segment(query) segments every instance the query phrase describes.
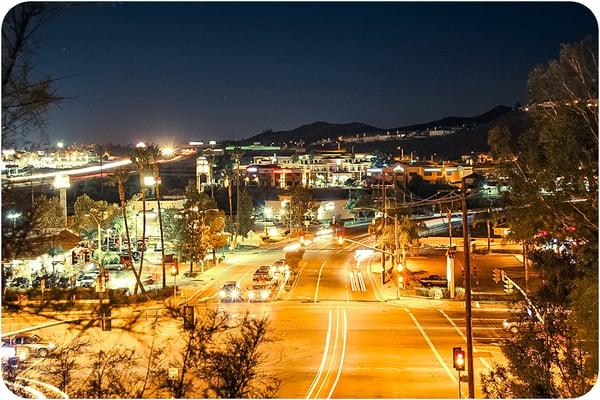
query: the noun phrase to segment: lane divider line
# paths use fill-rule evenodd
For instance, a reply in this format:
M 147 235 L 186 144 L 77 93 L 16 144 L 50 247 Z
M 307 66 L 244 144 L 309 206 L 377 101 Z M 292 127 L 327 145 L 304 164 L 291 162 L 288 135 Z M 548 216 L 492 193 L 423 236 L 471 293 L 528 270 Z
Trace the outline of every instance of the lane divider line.
M 466 337 L 458 327 L 455 323 L 443 310 L 439 309 L 438 310 L 448 321 L 465 342 L 466 344 Z M 482 357 L 478 357 L 481 363 L 483 364 L 490 370 L 492 369 L 489 363 Z M 477 351 L 475 346 L 473 346 L 473 350 L 474 354 Z
M 326 260 L 321 264 L 320 268 L 315 291 L 314 299 L 314 303 L 316 303 L 318 298 L 318 294 L 321 276 L 322 274 L 323 268 L 327 260 Z
M 421 325 L 417 320 L 413 314 L 408 308 L 404 308 L 404 309 L 412 320 L 415 325 L 418 329 L 425 340 L 436 357 L 438 361 L 443 368 L 454 383 L 457 383 L 456 377 L 454 375 L 446 364 L 436 348 L 433 344 Z
M 329 316 L 328 327 L 325 344 L 322 358 L 318 372 L 313 381 L 306 396 L 307 400 L 311 395 L 322 374 L 326 361 L 329 349 L 331 335 L 332 327 L 332 311 L 330 308 L 329 312 Z
M 336 354 L 338 344 L 339 330 L 339 305 L 336 308 L 336 322 L 335 339 L 330 362 L 325 375 L 318 390 L 315 394 L 315 398 L 319 398 L 320 393 L 327 382 L 333 366 Z
M 343 332 L 342 351 L 339 365 L 336 377 L 327 398 L 330 399 L 336 387 L 338 382 L 341 375 L 342 370 L 345 357 L 347 337 L 347 316 L 346 309 L 343 309 Z

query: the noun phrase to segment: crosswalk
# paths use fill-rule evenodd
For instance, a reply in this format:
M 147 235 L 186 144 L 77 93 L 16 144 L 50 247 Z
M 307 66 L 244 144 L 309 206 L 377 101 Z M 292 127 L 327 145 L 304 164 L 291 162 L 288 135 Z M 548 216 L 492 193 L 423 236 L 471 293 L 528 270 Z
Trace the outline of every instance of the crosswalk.
M 360 271 L 348 271 L 348 277 L 350 284 L 352 292 L 365 292 L 367 291 L 363 275 L 364 274 Z

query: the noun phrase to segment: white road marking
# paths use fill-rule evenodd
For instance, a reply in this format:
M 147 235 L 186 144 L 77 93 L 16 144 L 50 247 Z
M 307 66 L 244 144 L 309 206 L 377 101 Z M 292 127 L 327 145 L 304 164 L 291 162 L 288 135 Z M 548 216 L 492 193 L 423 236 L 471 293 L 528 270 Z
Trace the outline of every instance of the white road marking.
M 315 304 L 316 303 L 318 298 L 318 294 L 320 282 L 322 271 L 325 264 L 327 260 L 324 260 L 320 267 L 317 283 L 315 291 L 314 300 Z
M 313 380 L 306 396 L 307 400 L 310 397 L 320 378 L 325 365 L 328 353 L 331 335 L 332 325 L 332 311 L 330 308 L 329 312 L 329 316 L 328 329 L 326 337 L 325 347 L 324 348 L 322 360 L 317 374 Z
M 341 375 L 342 370 L 345 357 L 347 337 L 347 314 L 345 309 L 343 309 L 343 330 L 342 335 L 343 333 L 342 351 L 339 365 L 337 375 L 329 393 L 327 398 L 330 399 L 336 387 L 338 382 Z
M 330 362 L 326 373 L 317 392 L 315 393 L 315 397 L 318 398 L 320 393 L 327 381 L 332 369 L 336 353 L 338 343 L 339 331 L 339 305 L 336 309 L 336 324 L 335 339 L 333 348 Z
M 454 322 L 443 310 L 439 309 L 437 310 L 448 320 L 455 330 L 461 337 L 466 343 L 466 337 Z M 481 363 L 482 362 L 488 369 L 492 369 L 489 363 L 484 359 L 482 357 L 478 357 Z M 474 345 L 473 348 L 473 352 L 477 351 Z
M 454 383 L 457 383 L 456 377 L 452 373 L 435 347 L 421 325 L 417 320 L 410 310 L 406 308 L 404 309 L 408 314 L 428 344 L 440 364 Z
M 358 281 L 360 289 L 362 292 L 366 292 L 366 287 L 363 276 L 362 272 L 357 272 L 356 274 L 358 278 Z

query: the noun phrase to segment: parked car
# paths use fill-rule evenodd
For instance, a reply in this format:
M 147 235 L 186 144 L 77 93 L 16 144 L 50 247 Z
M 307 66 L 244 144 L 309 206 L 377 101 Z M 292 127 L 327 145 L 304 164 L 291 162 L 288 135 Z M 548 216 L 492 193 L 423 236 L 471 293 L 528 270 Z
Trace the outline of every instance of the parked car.
M 145 284 L 154 284 L 156 282 L 154 278 L 150 273 L 142 278 L 142 283 Z
M 125 267 L 123 264 L 117 263 L 115 264 L 108 264 L 103 266 L 103 269 L 110 271 L 121 271 L 125 269 Z
M 17 277 L 12 280 L 10 284 L 10 288 L 17 289 L 29 289 L 31 286 L 29 278 L 25 277 Z
M 426 278 L 419 279 L 419 282 L 425 287 L 435 287 L 433 286 L 442 287 L 446 287 L 448 283 L 448 281 L 444 278 L 443 278 L 439 275 L 430 275 Z
M 57 288 L 66 289 L 71 287 L 71 280 L 67 277 L 60 277 L 56 283 L 56 286 Z
M 285 259 L 280 259 L 276 261 L 275 261 L 273 265 L 273 267 L 275 267 L 279 273 L 284 273 L 288 268 L 287 264 Z
M 247 294 L 248 302 L 267 301 L 271 301 L 273 293 L 271 285 L 268 283 L 264 283 L 254 282 Z
M 78 287 L 87 288 L 91 288 L 95 287 L 96 283 L 97 275 L 95 274 L 90 273 L 81 275 L 77 278 L 76 285 Z
M 234 302 L 238 301 L 241 297 L 241 292 L 239 282 L 235 281 L 227 281 L 224 285 L 219 293 L 220 295 L 221 301 L 229 301 Z
M 46 341 L 39 336 L 35 334 L 31 335 L 26 335 L 17 335 L 12 337 L 2 338 L 3 346 L 18 347 L 23 347 L 28 349 L 33 352 L 40 357 L 46 357 L 50 353 L 56 349 L 56 345 L 52 342 Z

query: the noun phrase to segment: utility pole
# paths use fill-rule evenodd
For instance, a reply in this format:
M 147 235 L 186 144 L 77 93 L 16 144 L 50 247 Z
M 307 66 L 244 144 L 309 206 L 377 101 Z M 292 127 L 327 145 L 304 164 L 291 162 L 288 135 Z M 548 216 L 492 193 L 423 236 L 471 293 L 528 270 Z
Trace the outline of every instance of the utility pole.
M 385 180 L 385 173 L 382 168 L 382 198 L 383 220 L 383 229 L 382 231 L 384 240 L 382 242 L 382 250 L 385 250 L 385 234 L 387 215 L 386 199 Z M 382 251 L 382 282 L 383 286 L 386 282 L 385 277 L 386 270 L 385 268 L 386 260 L 386 254 Z
M 471 399 L 475 399 L 474 382 L 473 349 L 472 320 L 471 293 L 470 258 L 470 245 L 469 234 L 468 213 L 466 199 L 466 190 L 465 179 L 464 176 L 461 180 L 462 226 L 463 231 L 464 253 L 465 287 L 465 314 L 467 341 L 467 353 L 468 369 L 467 373 L 469 397 Z
M 451 213 L 452 204 L 450 208 L 448 211 L 448 221 L 449 239 L 449 249 L 453 248 L 452 247 L 452 220 L 451 222 L 452 215 L 452 211 Z M 441 211 L 441 208 L 440 209 Z

